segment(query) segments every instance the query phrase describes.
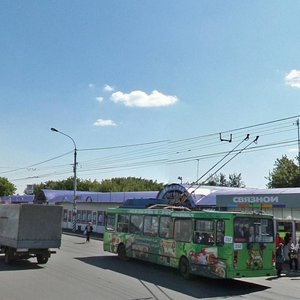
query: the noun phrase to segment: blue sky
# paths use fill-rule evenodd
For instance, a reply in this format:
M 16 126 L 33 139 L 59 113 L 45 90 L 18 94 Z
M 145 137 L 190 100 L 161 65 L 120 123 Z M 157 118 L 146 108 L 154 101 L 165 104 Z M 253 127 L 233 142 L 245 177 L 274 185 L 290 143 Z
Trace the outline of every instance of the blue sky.
M 265 187 L 267 182 L 265 178 L 273 168 L 275 160 L 283 155 L 294 159 L 298 152 L 296 123 L 300 113 L 300 76 L 299 1 L 130 1 L 65 1 L 16 1 L 2 0 L 0 4 L 0 88 L 1 116 L 0 120 L 1 146 L 0 176 L 7 178 L 18 187 L 18 192 L 22 194 L 27 184 L 64 179 L 72 176 L 73 144 L 69 138 L 49 130 L 52 126 L 73 137 L 78 150 L 78 178 L 99 180 L 116 177 L 135 176 L 167 183 L 177 182 L 180 175 L 184 182 L 193 182 L 208 170 L 227 153 L 241 142 L 249 132 L 251 138 L 236 149 L 242 149 L 259 134 L 258 144 L 252 144 L 220 170 L 225 174 L 241 173 L 247 187 Z M 232 142 L 220 141 L 219 134 L 226 140 L 232 135 Z

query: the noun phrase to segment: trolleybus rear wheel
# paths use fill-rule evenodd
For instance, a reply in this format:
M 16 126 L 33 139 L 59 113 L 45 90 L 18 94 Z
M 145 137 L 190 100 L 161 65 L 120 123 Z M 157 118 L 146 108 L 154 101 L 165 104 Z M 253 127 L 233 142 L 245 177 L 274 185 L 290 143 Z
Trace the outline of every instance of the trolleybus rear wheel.
M 179 271 L 181 275 L 184 279 L 189 279 L 190 277 L 190 267 L 188 259 L 186 257 L 182 257 L 179 264 Z

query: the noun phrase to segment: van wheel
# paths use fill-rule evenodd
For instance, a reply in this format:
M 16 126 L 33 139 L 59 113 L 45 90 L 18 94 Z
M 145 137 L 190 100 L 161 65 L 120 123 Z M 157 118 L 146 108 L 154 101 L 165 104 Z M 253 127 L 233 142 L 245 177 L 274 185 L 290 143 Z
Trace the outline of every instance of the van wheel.
M 127 260 L 128 260 L 128 258 L 126 254 L 126 249 L 124 244 L 120 244 L 118 247 L 117 252 L 119 258 L 124 261 Z
M 37 255 L 36 259 L 37 257 L 37 263 L 40 264 L 46 264 L 48 261 L 48 257 L 41 255 Z
M 184 279 L 189 279 L 191 276 L 190 271 L 190 267 L 188 259 L 186 257 L 182 257 L 179 264 L 179 271 L 181 275 Z
M 9 264 L 13 263 L 14 259 L 14 253 L 12 249 L 8 248 L 5 251 L 4 262 L 9 265 Z

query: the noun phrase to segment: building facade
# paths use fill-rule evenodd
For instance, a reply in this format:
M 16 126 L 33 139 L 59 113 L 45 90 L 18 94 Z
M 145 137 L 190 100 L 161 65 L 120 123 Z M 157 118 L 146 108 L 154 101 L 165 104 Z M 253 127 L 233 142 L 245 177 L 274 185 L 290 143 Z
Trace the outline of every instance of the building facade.
M 283 238 L 286 233 L 291 233 L 293 241 L 296 242 L 300 240 L 300 188 L 277 188 L 275 189 L 246 189 L 238 191 L 229 191 L 217 194 L 210 195 L 211 198 L 215 198 L 216 209 L 220 210 L 237 211 L 260 212 L 274 215 L 276 230 Z
M 103 233 L 104 231 L 105 215 L 108 208 L 118 207 L 129 199 L 144 199 L 155 198 L 175 200 L 180 203 L 186 201 L 196 209 L 207 209 L 231 211 L 239 211 L 258 212 L 272 214 L 275 220 L 276 231 L 280 233 L 282 237 L 287 233 L 291 233 L 295 243 L 300 239 L 300 188 L 262 189 L 232 188 L 213 187 L 205 186 L 194 188 L 177 184 L 168 184 L 160 191 L 138 192 L 112 192 L 108 193 L 92 192 L 84 192 L 78 191 L 76 194 L 76 205 L 77 211 L 76 226 L 76 230 L 83 231 L 88 222 L 93 222 L 94 232 Z M 62 227 L 66 229 L 73 229 L 72 215 L 73 211 L 73 191 L 51 190 L 44 189 L 40 194 L 35 197 L 32 195 L 20 195 L 0 197 L 0 203 L 23 203 L 58 204 L 63 206 L 63 214 Z

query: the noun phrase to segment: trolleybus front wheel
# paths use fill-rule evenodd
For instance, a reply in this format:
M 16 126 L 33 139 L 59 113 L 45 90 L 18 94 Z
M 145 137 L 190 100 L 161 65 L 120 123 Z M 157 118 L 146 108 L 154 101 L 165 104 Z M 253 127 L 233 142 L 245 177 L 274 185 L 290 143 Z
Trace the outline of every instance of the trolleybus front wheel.
M 189 279 L 191 275 L 190 272 L 190 267 L 188 259 L 186 257 L 182 257 L 180 260 L 179 267 L 179 271 L 181 275 L 184 279 Z

